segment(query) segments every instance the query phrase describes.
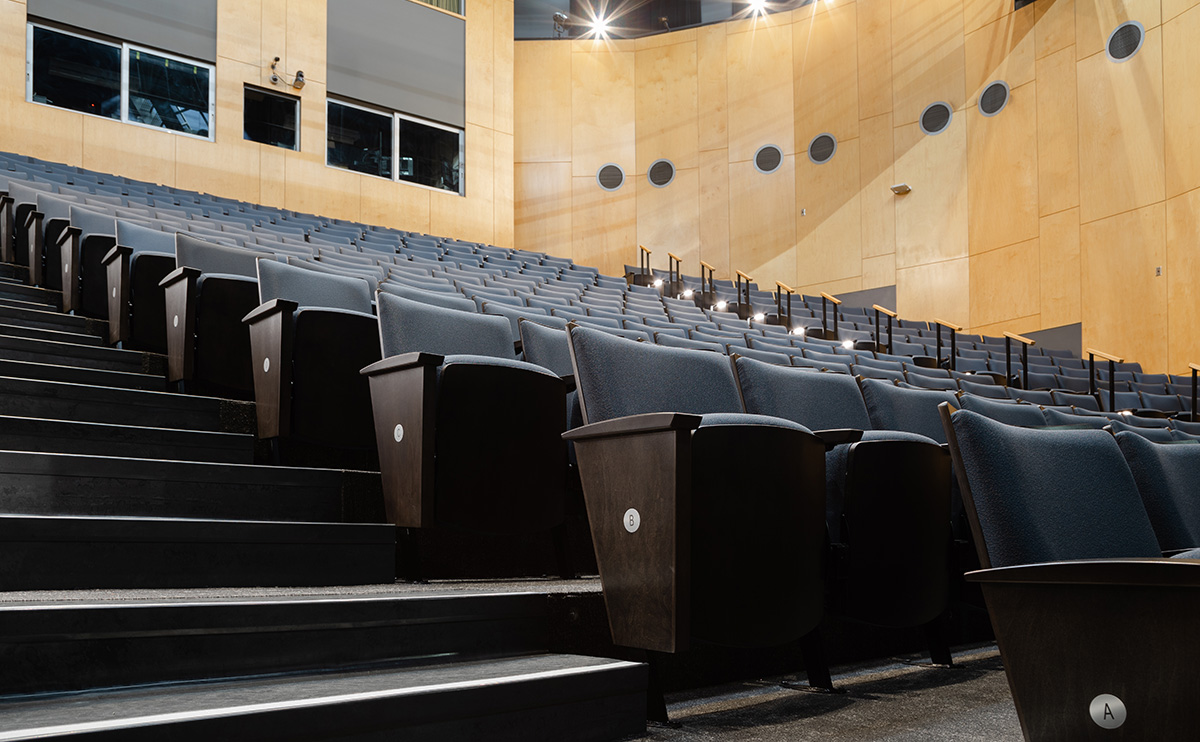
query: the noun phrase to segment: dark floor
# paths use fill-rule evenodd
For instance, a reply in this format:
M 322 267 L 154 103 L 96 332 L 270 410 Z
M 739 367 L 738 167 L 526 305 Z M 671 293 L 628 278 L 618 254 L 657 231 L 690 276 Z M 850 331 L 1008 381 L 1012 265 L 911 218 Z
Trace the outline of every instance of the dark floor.
M 690 740 L 789 742 L 804 740 L 837 740 L 841 742 L 972 740 L 995 742 L 1023 739 L 1000 659 L 994 644 L 955 652 L 956 668 L 945 669 L 911 665 L 899 661 L 851 668 L 835 668 L 834 681 L 844 694 L 824 694 L 792 690 L 779 685 L 772 679 L 668 694 L 668 712 L 678 728 L 652 725 L 644 740 L 667 742 Z

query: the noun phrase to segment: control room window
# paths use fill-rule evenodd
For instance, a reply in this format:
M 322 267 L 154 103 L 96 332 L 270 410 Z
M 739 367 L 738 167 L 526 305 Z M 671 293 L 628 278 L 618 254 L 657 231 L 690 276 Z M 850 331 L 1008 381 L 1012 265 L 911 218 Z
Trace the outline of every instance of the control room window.
M 247 86 L 244 95 L 244 139 L 292 150 L 298 150 L 298 125 L 300 101 L 297 97 L 283 95 Z
M 122 43 L 106 41 L 29 22 L 27 26 L 27 100 L 144 126 L 163 129 L 211 140 L 214 103 L 214 69 L 212 65 Z
M 398 125 L 398 178 L 403 181 L 416 183 L 461 194 L 461 172 L 463 141 L 462 130 L 420 121 L 401 115 L 397 115 Z
M 30 50 L 27 74 L 28 96 L 30 100 L 58 107 L 115 119 L 121 119 L 121 65 L 122 47 L 43 27 L 30 26 L 29 41 Z
M 327 165 L 392 179 L 393 116 L 330 100 L 327 106 Z

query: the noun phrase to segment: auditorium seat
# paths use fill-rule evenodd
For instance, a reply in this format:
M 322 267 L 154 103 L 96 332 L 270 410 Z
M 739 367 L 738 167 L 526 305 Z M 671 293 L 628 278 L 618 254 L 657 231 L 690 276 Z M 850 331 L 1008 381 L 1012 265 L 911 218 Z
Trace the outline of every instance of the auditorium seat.
M 105 254 L 102 260 L 106 274 L 104 292 L 107 296 L 106 312 L 110 343 L 120 343 L 126 348 L 162 352 L 167 351 L 164 296 L 159 284 L 176 266 L 176 233 L 159 231 L 127 220 L 116 220 L 115 246 Z
M 744 414 L 730 361 L 717 354 L 632 342 L 574 325 L 568 331 L 585 425 L 565 435 L 575 446 L 613 640 L 617 645 L 662 652 L 683 652 L 695 639 L 735 647 L 777 646 L 807 636 L 803 644 L 811 684 L 831 686 L 815 633 L 823 613 L 824 497 L 824 443 L 803 426 L 783 419 Z M 766 465 L 739 466 L 750 459 Z M 737 507 L 729 507 L 735 492 Z
M 328 454 L 329 464 L 358 462 L 359 468 L 374 467 L 374 441 L 368 381 L 357 372 L 380 359 L 378 322 L 372 312 L 372 294 L 366 279 L 317 272 L 261 258 L 257 264 L 260 305 L 243 319 L 249 328 L 259 438 L 272 442 L 273 456 L 282 462 Z
M 745 412 L 785 418 L 806 426 L 826 441 L 826 525 L 834 545 L 830 558 L 841 581 L 831 586 L 835 610 L 870 624 L 898 627 L 926 626 L 935 664 L 951 664 L 949 648 L 938 620 L 946 609 L 948 597 L 948 559 L 950 540 L 950 457 L 934 440 L 908 432 L 874 429 L 855 380 L 843 375 L 777 367 L 747 358 L 735 358 L 737 379 Z
M 1200 732 L 1200 721 L 1178 692 L 1162 685 L 1163 678 L 1180 677 L 1200 662 L 1200 648 L 1179 638 L 1192 632 L 1191 617 L 1200 607 L 1200 563 L 1191 559 L 1163 559 L 1154 529 L 1117 442 L 1107 432 L 1094 430 L 1034 430 L 1004 425 L 967 411 L 951 412 L 948 404 L 941 409 L 983 569 L 967 576 L 982 586 L 1023 731 L 1028 739 L 1088 739 L 1096 735 L 1095 721 L 1108 703 L 1130 710 L 1120 731 L 1130 739 L 1191 738 Z
M 380 292 L 377 296 L 382 360 L 362 369 L 362 375 L 370 381 L 370 395 L 388 519 L 400 528 L 450 528 L 468 531 L 510 534 L 538 533 L 553 529 L 562 522 L 567 450 L 561 436 L 566 428 L 566 386 L 556 372 L 515 359 L 508 319 L 431 305 Z M 504 474 L 518 461 L 524 461 L 519 476 Z
M 1016 403 L 1006 400 L 991 399 L 970 395 L 963 395 L 960 401 L 962 409 L 978 413 L 1007 424 L 1028 427 L 1043 427 L 1045 423 L 1045 418 L 1040 408 L 1032 404 Z

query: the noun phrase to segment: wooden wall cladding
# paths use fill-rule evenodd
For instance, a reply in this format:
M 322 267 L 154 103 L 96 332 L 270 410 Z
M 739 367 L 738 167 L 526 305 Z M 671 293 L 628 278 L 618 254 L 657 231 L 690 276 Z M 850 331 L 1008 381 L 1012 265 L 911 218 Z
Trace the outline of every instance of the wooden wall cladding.
M 752 20 L 737 20 L 630 42 L 518 42 L 516 101 L 575 84 L 571 92 L 517 113 L 517 141 L 527 125 L 539 147 L 562 151 L 561 137 L 575 138 L 565 159 L 516 155 L 517 192 L 539 193 L 539 199 L 517 199 L 517 243 L 525 232 L 537 241 L 522 246 L 566 254 L 611 268 L 636 261 L 638 243 L 655 251 L 654 265 L 665 267 L 667 250 L 685 258 L 685 272 L 698 273 L 697 257 L 727 276 L 739 268 L 769 287 L 778 279 L 811 293 L 897 285 L 897 308 L 904 316 L 948 318 L 979 331 L 1033 331 L 1082 321 L 1085 343 L 1143 363 L 1147 370 L 1180 372 L 1200 357 L 1196 214 L 1200 188 L 1200 3 L 1196 0 L 1040 0 L 1015 12 L 1009 0 L 838 0 Z M 1105 55 L 1106 38 L 1120 23 L 1141 22 L 1146 41 L 1135 56 L 1118 64 Z M 618 161 L 637 182 L 623 200 L 603 196 L 594 182 L 595 164 Z M 927 104 L 944 100 L 955 110 L 949 128 L 934 137 L 921 132 L 916 122 Z M 984 118 L 975 106 L 984 87 L 998 79 L 1010 85 L 1010 102 L 998 116 Z M 676 183 L 661 191 L 645 185 L 645 167 L 660 157 L 671 157 L 680 169 Z M 533 162 L 569 163 L 574 177 L 570 192 L 545 193 L 546 172 Z M 813 136 L 827 131 L 839 139 L 836 155 L 824 166 L 809 162 L 806 149 Z M 753 152 L 771 142 L 787 155 L 781 171 L 767 176 L 753 168 Z M 590 75 L 584 94 L 579 69 L 623 53 L 633 58 L 619 75 Z M 1116 316 L 1124 285 L 1141 306 L 1135 320 Z M 572 64 L 544 63 L 569 46 Z M 913 191 L 897 197 L 888 188 L 903 181 Z M 611 232 L 601 235 L 600 216 L 613 219 Z M 576 242 L 559 244 L 565 230 Z
M 511 246 L 514 218 L 513 22 L 512 0 L 477 0 L 466 15 L 467 57 L 466 102 L 467 107 L 466 196 L 462 197 L 325 167 L 326 3 L 319 0 L 220 0 L 218 4 L 215 141 L 209 142 L 25 102 L 24 75 L 7 75 L 0 79 L 0 117 L 6 150 L 163 184 L 328 216 Z M 269 63 L 278 55 L 283 70 L 304 70 L 307 83 L 302 91 L 287 90 L 301 97 L 300 151 L 293 152 L 245 141 L 242 135 L 243 88 L 247 84 L 271 88 Z M 18 0 L 0 3 L 0 51 L 9 70 L 25 69 L 26 5 Z

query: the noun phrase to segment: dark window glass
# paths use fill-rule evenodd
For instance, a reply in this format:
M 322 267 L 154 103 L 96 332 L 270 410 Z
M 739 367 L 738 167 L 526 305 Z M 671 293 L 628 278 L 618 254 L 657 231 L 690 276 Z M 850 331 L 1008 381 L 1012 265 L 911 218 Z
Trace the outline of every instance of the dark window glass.
M 401 118 L 399 118 L 398 171 L 400 180 L 460 193 L 461 163 L 461 131 L 453 131 Z
M 143 51 L 129 50 L 129 93 L 128 115 L 130 121 L 204 137 L 209 137 L 209 113 L 210 69 L 202 65 L 168 58 Z
M 330 101 L 328 105 L 327 138 L 327 165 L 388 178 L 392 178 L 392 116 L 376 113 Z
M 121 51 L 119 47 L 34 26 L 33 31 L 32 101 L 120 120 L 121 72 Z
M 283 96 L 248 87 L 245 89 L 244 106 L 244 139 L 297 151 L 297 116 L 299 108 L 299 99 L 288 96 Z

